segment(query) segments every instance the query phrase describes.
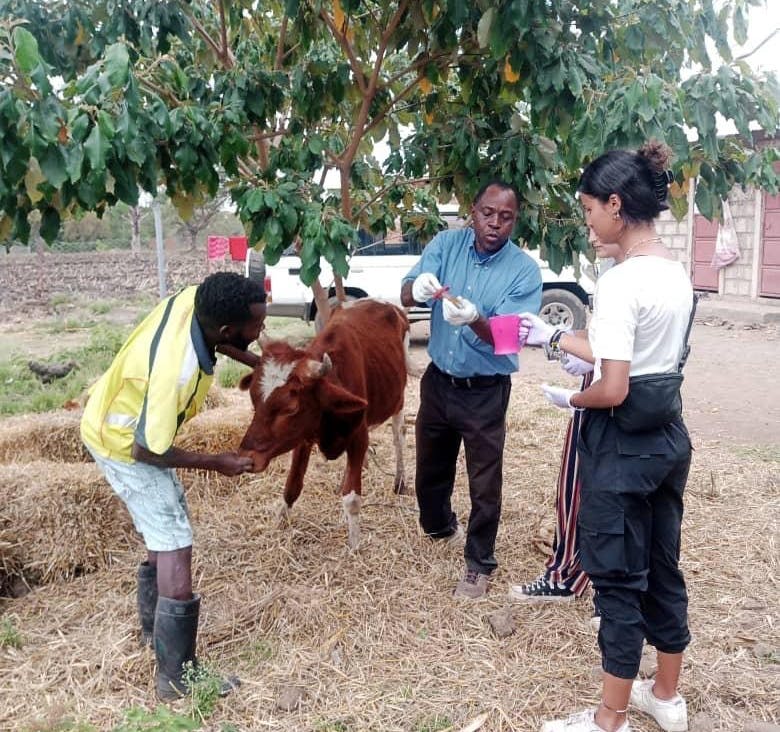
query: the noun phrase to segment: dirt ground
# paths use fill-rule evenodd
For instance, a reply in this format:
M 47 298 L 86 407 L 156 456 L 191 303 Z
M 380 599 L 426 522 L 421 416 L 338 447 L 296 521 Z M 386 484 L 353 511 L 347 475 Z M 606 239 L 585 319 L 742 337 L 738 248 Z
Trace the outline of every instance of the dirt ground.
M 275 508 L 287 475 L 288 458 L 275 460 L 265 473 L 230 479 L 197 471 L 181 471 L 196 532 L 194 581 L 204 600 L 198 641 L 200 658 L 243 679 L 240 692 L 220 704 L 200 728 L 207 732 L 266 730 L 280 732 L 532 732 L 546 719 L 598 703 L 599 651 L 590 624 L 591 597 L 550 607 L 507 603 L 508 584 L 536 578 L 549 549 L 555 483 L 566 416 L 542 400 L 537 384 L 544 381 L 576 387 L 577 383 L 533 348 L 523 352 L 509 407 L 502 518 L 496 551 L 500 563 L 488 597 L 478 605 L 453 602 L 450 591 L 464 564 L 460 549 L 434 544 L 420 531 L 414 497 L 392 495 L 392 437 L 387 424 L 372 433 L 371 456 L 364 471 L 361 550 L 351 554 L 334 487 L 340 485 L 343 460 L 329 462 L 315 454 L 290 522 L 280 522 Z M 686 414 L 696 450 L 686 492 L 682 565 L 688 585 L 694 641 L 686 654 L 681 690 L 688 702 L 692 729 L 737 732 L 780 721 L 780 661 L 778 555 L 780 405 L 771 376 L 778 348 L 778 330 L 701 321 L 695 325 L 684 387 Z M 74 412 L 59 415 L 71 432 L 52 449 L 53 414 L 0 420 L 0 528 L 0 559 L 6 540 L 33 569 L 60 567 L 60 577 L 13 597 L 0 597 L 0 623 L 7 620 L 22 638 L 18 646 L 0 646 L 0 732 L 141 729 L 141 725 L 116 727 L 127 710 L 154 712 L 154 656 L 137 644 L 134 576 L 141 551 L 124 514 L 124 530 L 112 530 L 106 515 L 88 523 L 73 497 L 88 491 L 92 517 L 110 495 L 104 484 L 92 495 L 96 466 L 84 463 Z M 156 300 L 157 284 L 154 257 L 102 254 L 45 257 L 43 278 L 33 257 L 0 257 L 0 359 L 18 353 L 56 353 L 67 339 L 87 339 L 77 324 L 102 319 L 127 325 Z M 238 443 L 250 413 L 245 394 L 214 388 L 221 400 L 187 426 L 189 448 L 212 452 Z M 200 280 L 206 271 L 202 258 L 170 256 L 169 288 Z M 453 502 L 459 516 L 467 517 L 469 505 L 464 461 L 458 462 Z M 413 326 L 413 357 L 420 367 L 427 361 L 424 324 Z M 309 335 L 311 327 L 274 319 L 270 332 Z M 407 387 L 407 425 L 417 407 L 418 382 L 412 378 Z M 659 728 L 644 715 L 631 713 L 634 732 L 654 732 Z M 512 621 L 515 631 L 505 638 L 494 631 L 490 620 L 498 616 Z M 13 505 L 30 529 L 24 537 L 5 517 Z M 412 438 L 407 434 L 407 480 L 414 466 Z M 646 653 L 640 673 L 655 673 L 653 653 Z M 300 692 L 299 706 L 281 705 L 289 691 Z M 40 561 L 41 531 L 53 546 Z M 182 700 L 173 708 L 187 714 L 189 700 Z

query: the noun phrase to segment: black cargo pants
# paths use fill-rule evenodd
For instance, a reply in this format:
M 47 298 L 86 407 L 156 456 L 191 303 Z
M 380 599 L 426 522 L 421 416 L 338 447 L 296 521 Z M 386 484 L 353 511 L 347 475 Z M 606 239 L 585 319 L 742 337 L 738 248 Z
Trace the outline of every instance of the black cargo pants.
M 638 674 L 643 639 L 665 653 L 683 652 L 690 640 L 687 619 L 687 592 L 679 565 L 683 495 L 690 465 L 691 445 L 684 423 L 679 419 L 667 426 L 645 433 L 627 434 L 617 428 L 606 410 L 587 410 L 578 442 L 580 464 L 581 496 L 578 524 L 581 562 L 597 593 L 597 604 L 602 617 L 599 635 L 603 669 L 616 677 L 632 680 Z

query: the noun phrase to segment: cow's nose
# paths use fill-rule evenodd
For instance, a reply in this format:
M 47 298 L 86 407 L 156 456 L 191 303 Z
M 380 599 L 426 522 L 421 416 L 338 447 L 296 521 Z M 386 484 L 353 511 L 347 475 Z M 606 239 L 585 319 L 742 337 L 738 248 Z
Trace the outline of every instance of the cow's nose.
M 269 461 L 267 455 L 251 449 L 245 449 L 242 447 L 238 452 L 243 456 L 251 458 L 253 462 L 252 472 L 255 473 L 263 472 L 267 468 Z

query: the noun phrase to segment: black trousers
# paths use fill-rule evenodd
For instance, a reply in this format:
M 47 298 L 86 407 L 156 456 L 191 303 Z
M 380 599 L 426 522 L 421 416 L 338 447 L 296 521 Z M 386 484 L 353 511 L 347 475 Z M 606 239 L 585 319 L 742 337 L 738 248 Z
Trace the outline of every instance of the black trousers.
M 473 379 L 452 379 L 430 364 L 422 378 L 420 388 L 420 404 L 416 421 L 416 475 L 415 484 L 422 529 L 432 538 L 443 538 L 455 532 L 458 521 L 451 504 L 458 452 L 462 441 L 464 445 L 471 503 L 464 556 L 467 567 L 489 575 L 497 566 L 494 551 L 501 511 L 503 453 L 505 437 L 505 417 L 511 389 L 510 376 L 477 377 Z
M 602 616 L 599 634 L 603 670 L 619 678 L 634 679 L 638 673 L 643 640 L 665 653 L 683 652 L 690 640 L 687 619 L 687 592 L 679 564 L 683 495 L 690 467 L 691 447 L 687 431 L 681 419 L 665 427 L 645 433 L 627 434 L 617 428 L 606 411 L 587 410 L 577 447 L 580 460 L 581 496 L 578 524 L 581 562 L 597 593 L 597 605 Z

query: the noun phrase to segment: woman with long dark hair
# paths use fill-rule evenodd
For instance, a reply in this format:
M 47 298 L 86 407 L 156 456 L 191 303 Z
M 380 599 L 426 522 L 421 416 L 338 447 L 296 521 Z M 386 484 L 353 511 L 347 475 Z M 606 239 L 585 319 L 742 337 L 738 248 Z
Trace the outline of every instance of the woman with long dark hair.
M 599 706 L 543 725 L 542 732 L 630 732 L 626 714 L 630 705 L 652 716 L 666 732 L 687 731 L 686 703 L 677 690 L 684 650 L 689 642 L 686 586 L 678 565 L 684 490 L 690 465 L 691 444 L 679 410 L 679 394 L 670 399 L 668 388 L 684 361 L 693 303 L 692 287 L 686 270 L 673 257 L 656 232 L 654 220 L 666 206 L 669 149 L 653 141 L 636 152 L 616 150 L 600 156 L 585 168 L 578 188 L 587 226 L 601 240 L 620 244 L 625 261 L 606 272 L 597 283 L 593 312 L 586 339 L 574 333 L 554 332 L 530 313 L 522 316 L 530 326 L 528 344 L 549 343 L 551 347 L 595 363 L 593 383 L 581 392 L 543 385 L 545 396 L 558 407 L 585 411 L 578 444 L 581 484 L 581 499 L 578 522 L 581 563 L 596 590 L 601 622 L 598 639 L 602 655 L 603 689 Z M 644 639 L 658 650 L 658 670 L 654 680 L 636 681 Z M 649 386 L 638 376 L 663 375 Z M 651 414 L 636 412 L 643 405 Z

